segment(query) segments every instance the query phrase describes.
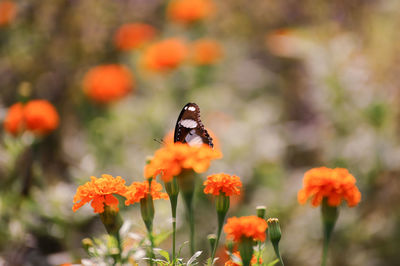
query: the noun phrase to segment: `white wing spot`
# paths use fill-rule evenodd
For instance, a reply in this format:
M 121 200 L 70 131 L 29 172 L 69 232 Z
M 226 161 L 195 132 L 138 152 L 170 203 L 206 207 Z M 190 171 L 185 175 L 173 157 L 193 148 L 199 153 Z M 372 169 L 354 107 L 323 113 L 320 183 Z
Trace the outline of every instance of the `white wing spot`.
M 180 125 L 186 128 L 196 128 L 198 124 L 197 123 L 197 122 L 191 119 L 184 119 L 186 120 L 181 120 L 180 123 Z
M 185 108 L 184 106 L 184 110 L 187 110 L 188 109 L 187 105 Z
M 187 142 L 189 146 L 201 146 L 203 143 L 202 138 L 196 134 L 194 129 L 192 129 L 187 135 L 185 138 L 186 144 Z
M 194 111 L 197 109 L 195 107 L 191 106 L 187 108 L 189 109 L 187 110 Z

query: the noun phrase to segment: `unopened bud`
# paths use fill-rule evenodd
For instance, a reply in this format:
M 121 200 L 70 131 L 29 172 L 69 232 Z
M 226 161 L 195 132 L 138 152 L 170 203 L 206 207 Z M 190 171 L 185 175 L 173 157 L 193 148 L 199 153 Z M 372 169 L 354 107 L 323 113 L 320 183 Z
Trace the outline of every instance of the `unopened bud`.
M 257 215 L 258 217 L 264 219 L 265 219 L 266 211 L 266 206 L 258 206 L 256 207 Z
M 215 246 L 217 237 L 216 236 L 215 234 L 209 234 L 207 237 L 210 244 L 211 251 L 213 251 Z
M 277 218 L 270 218 L 267 220 L 268 226 L 268 234 L 270 239 L 272 243 L 276 242 L 280 243 L 279 242 L 281 238 L 281 231 L 279 221 Z

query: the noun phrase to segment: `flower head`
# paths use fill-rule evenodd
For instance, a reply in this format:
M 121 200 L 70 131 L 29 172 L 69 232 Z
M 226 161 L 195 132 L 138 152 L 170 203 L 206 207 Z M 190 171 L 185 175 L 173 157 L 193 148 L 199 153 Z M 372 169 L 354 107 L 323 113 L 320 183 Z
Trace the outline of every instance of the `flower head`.
M 32 100 L 27 103 L 24 107 L 24 120 L 26 129 L 40 135 L 46 134 L 52 131 L 58 127 L 59 121 L 59 117 L 57 112 L 54 106 L 49 102 L 45 100 Z
M 150 193 L 152 197 L 153 200 L 158 199 L 168 199 L 168 194 L 163 192 L 161 192 L 162 188 L 162 185 L 154 180 L 151 181 L 151 191 L 149 191 L 149 181 L 146 180 L 142 182 L 133 182 L 128 188 L 127 186 L 127 191 L 124 196 L 126 197 L 125 205 L 129 205 L 135 203 L 140 202 L 140 200 L 144 198 Z
M 102 103 L 107 103 L 116 101 L 122 98 L 128 94 L 134 87 L 135 81 L 133 76 L 127 68 L 123 66 L 116 64 L 109 64 L 107 65 L 101 65 L 93 68 L 87 72 L 84 78 L 83 83 L 83 87 L 85 92 L 89 98 L 97 102 Z
M 218 173 L 220 174 L 214 174 L 207 177 L 207 180 L 202 184 L 205 186 L 204 191 L 205 194 L 212 194 L 216 196 L 220 194 L 222 191 L 226 196 L 239 195 L 240 195 L 240 187 L 242 187 L 242 184 L 239 177 L 234 175 L 230 175 L 222 173 Z
M 156 36 L 156 31 L 154 27 L 150 25 L 142 23 L 132 23 L 130 24 L 125 24 L 120 27 L 117 31 L 115 35 L 114 40 L 115 44 L 119 50 L 126 51 L 134 49 L 137 49 L 141 47 L 146 43 L 152 40 Z
M 12 134 L 16 135 L 24 130 L 28 130 L 32 132 L 37 135 L 44 135 L 54 130 L 58 127 L 59 121 L 59 117 L 57 112 L 54 106 L 49 102 L 45 100 L 31 100 L 25 104 L 17 103 L 11 106 L 8 111 L 4 124 L 5 130 Z
M 259 241 L 263 242 L 265 240 L 266 236 L 265 232 L 268 226 L 266 221 L 256 216 L 245 216 L 241 217 L 236 217 L 228 218 L 226 225 L 224 226 L 224 230 L 227 235 L 227 238 L 232 239 L 236 242 L 241 242 L 242 238 L 250 238 L 255 241 Z
M 195 64 L 200 65 L 208 65 L 216 63 L 222 56 L 222 50 L 221 46 L 217 41 L 210 39 L 202 39 L 195 41 L 192 45 L 192 60 Z
M 158 72 L 162 72 L 172 70 L 176 68 L 186 59 L 188 52 L 185 42 L 179 39 L 175 38 L 169 38 L 153 44 L 148 47 L 144 52 L 142 59 L 142 63 L 147 69 Z
M 1 1 L 0 4 L 0 26 L 6 25 L 8 24 L 15 18 L 17 9 L 16 6 L 16 4 L 12 1 Z
M 303 181 L 303 188 L 298 193 L 298 200 L 300 204 L 305 204 L 308 198 L 312 197 L 311 204 L 316 207 L 321 204 L 324 197 L 326 196 L 328 205 L 333 206 L 339 206 L 343 198 L 347 202 L 348 206 L 352 207 L 357 205 L 361 199 L 361 194 L 356 185 L 356 179 L 349 173 L 347 169 L 339 168 L 332 169 L 325 167 L 321 167 L 319 168 L 313 168 L 305 173 Z
M 217 159 L 222 157 L 222 154 L 219 150 L 213 149 L 207 145 L 197 146 L 190 146 L 186 144 L 179 142 L 168 144 L 157 150 L 152 160 L 145 167 L 145 176 L 149 178 L 161 173 L 162 178 L 165 182 L 169 182 L 174 176 L 178 176 L 184 169 L 191 169 L 198 173 L 205 172 L 209 167 L 211 160 Z
M 125 185 L 125 180 L 118 176 L 115 179 L 112 175 L 103 174 L 101 178 L 91 177 L 91 181 L 86 183 L 78 188 L 73 201 L 74 202 L 73 211 L 77 210 L 85 204 L 91 202 L 91 206 L 93 207 L 95 213 L 102 213 L 104 210 L 104 205 L 107 205 L 118 211 L 118 200 L 113 194 L 124 196 L 127 191 L 127 187 Z
M 4 121 L 4 127 L 6 131 L 13 135 L 16 135 L 22 131 L 24 122 L 23 108 L 23 104 L 21 103 L 14 103 L 9 109 L 7 113 L 6 117 Z
M 178 23 L 185 24 L 189 24 L 203 19 L 210 16 L 214 11 L 215 7 L 213 2 L 210 0 L 174 0 L 169 3 L 168 8 L 168 14 L 170 19 Z

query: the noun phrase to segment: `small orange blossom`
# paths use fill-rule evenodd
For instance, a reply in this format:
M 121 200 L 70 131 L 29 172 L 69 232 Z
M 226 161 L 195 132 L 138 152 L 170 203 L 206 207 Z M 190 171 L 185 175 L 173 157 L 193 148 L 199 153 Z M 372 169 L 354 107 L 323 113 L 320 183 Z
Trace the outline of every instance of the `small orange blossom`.
M 226 225 L 224 226 L 224 230 L 227 235 L 227 238 L 232 239 L 236 242 L 240 242 L 242 238 L 250 238 L 255 241 L 259 241 L 263 242 L 265 240 L 266 236 L 265 232 L 268 227 L 267 222 L 263 219 L 256 216 L 244 216 L 242 217 L 236 217 L 228 218 Z
M 101 65 L 93 68 L 87 72 L 84 78 L 83 83 L 83 88 L 88 97 L 93 100 L 99 103 L 108 103 L 116 101 L 124 97 L 134 88 L 135 82 L 134 78 L 130 71 L 126 67 L 116 64 L 109 64 L 107 65 Z
M 113 194 L 124 196 L 127 191 L 127 187 L 125 185 L 125 180 L 118 176 L 115 178 L 112 176 L 107 174 L 103 174 L 101 178 L 91 177 L 91 181 L 79 186 L 73 200 L 74 204 L 72 209 L 75 211 L 77 210 L 85 204 L 91 202 L 91 206 L 93 207 L 95 213 L 100 213 L 104 212 L 104 205 L 111 206 L 114 210 L 118 211 L 118 200 Z
M 208 65 L 216 63 L 222 56 L 222 49 L 220 44 L 216 41 L 212 39 L 201 39 L 192 43 L 192 59 L 195 64 L 200 65 Z
M 8 24 L 15 18 L 17 9 L 16 6 L 16 4 L 12 1 L 0 1 L 0 26 L 6 25 Z
M 171 20 L 180 23 L 185 24 L 189 24 L 203 19 L 210 16 L 214 11 L 215 7 L 213 2 L 210 0 L 174 0 L 169 3 L 168 8 L 168 14 Z
M 242 184 L 239 177 L 234 175 L 230 175 L 223 173 L 218 173 L 220 174 L 215 174 L 208 176 L 206 181 L 202 184 L 205 186 L 204 191 L 205 194 L 212 194 L 216 196 L 220 194 L 221 192 L 228 196 L 236 195 L 240 195 L 240 187 L 242 187 Z
M 303 188 L 298 193 L 298 200 L 300 204 L 305 204 L 308 198 L 312 198 L 311 203 L 314 207 L 320 205 L 324 197 L 326 196 L 328 205 L 333 206 L 339 206 L 343 198 L 347 202 L 348 206 L 352 207 L 358 204 L 361 199 L 361 194 L 356 185 L 356 179 L 349 173 L 347 169 L 339 168 L 332 169 L 325 167 L 321 167 L 319 168 L 313 168 L 305 173 L 303 181 Z
M 120 27 L 117 31 L 115 35 L 114 40 L 115 44 L 119 50 L 126 51 L 139 48 L 154 38 L 156 34 L 156 30 L 153 26 L 143 23 L 131 23 L 129 24 L 125 24 Z
M 155 152 L 155 154 L 150 163 L 145 166 L 145 175 L 148 179 L 161 172 L 162 181 L 169 182 L 174 176 L 178 176 L 184 169 L 191 169 L 198 173 L 205 172 L 209 167 L 211 160 L 217 159 L 222 157 L 222 154 L 219 150 L 213 149 L 207 145 L 197 146 L 190 146 L 186 144 L 178 142 L 176 143 L 167 144 Z
M 124 196 L 127 198 L 125 202 L 125 205 L 129 205 L 135 203 L 140 202 L 140 200 L 146 197 L 149 192 L 149 181 L 146 180 L 142 182 L 133 182 L 128 188 L 127 186 L 127 191 Z M 162 188 L 162 185 L 154 180 L 152 180 L 151 183 L 151 190 L 150 194 L 151 194 L 153 200 L 158 199 L 168 199 L 168 194 L 163 192 L 161 192 Z
M 175 69 L 186 59 L 188 53 L 188 49 L 184 41 L 180 39 L 176 38 L 170 38 L 158 42 L 148 46 L 143 55 L 142 60 L 144 67 L 150 70 L 158 72 L 163 72 Z

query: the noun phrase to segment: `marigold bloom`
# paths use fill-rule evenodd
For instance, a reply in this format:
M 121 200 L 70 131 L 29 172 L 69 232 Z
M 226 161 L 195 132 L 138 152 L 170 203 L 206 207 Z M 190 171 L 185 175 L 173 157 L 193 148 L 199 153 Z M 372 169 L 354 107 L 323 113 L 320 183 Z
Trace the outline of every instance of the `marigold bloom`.
M 8 24 L 15 18 L 17 9 L 16 6 L 16 4 L 12 1 L 1 1 L 0 4 L 0 26 L 6 25 Z
M 180 39 L 176 38 L 169 38 L 153 44 L 148 47 L 144 52 L 142 59 L 141 58 L 144 67 L 150 70 L 158 72 L 162 72 L 172 70 L 178 67 L 186 58 L 188 53 L 188 49 L 184 41 Z
M 210 39 L 202 39 L 195 41 L 192 45 L 192 59 L 195 64 L 200 65 L 208 65 L 216 63 L 222 56 L 222 50 L 221 46 L 217 41 Z
M 149 183 L 146 179 L 146 181 L 140 182 L 133 182 L 128 188 L 127 186 L 127 191 L 124 196 L 127 198 L 124 205 L 128 205 L 140 202 L 140 200 L 146 197 L 149 192 Z M 163 192 L 161 192 L 162 188 L 162 185 L 154 180 L 152 180 L 151 183 L 151 192 L 150 192 L 153 200 L 158 199 L 168 199 L 168 194 Z
M 252 239 L 255 241 L 259 241 L 263 242 L 265 240 L 266 236 L 265 232 L 268 227 L 267 222 L 263 219 L 256 216 L 244 216 L 242 217 L 236 217 L 228 218 L 226 225 L 224 226 L 224 230 L 227 235 L 227 238 L 233 239 L 236 242 L 240 242 L 243 237 Z
M 22 103 L 14 103 L 8 110 L 8 112 L 4 121 L 4 127 L 6 131 L 13 135 L 16 135 L 22 131 L 24 122 L 22 121 L 24 120 L 23 116 L 23 107 Z
M 47 134 L 57 128 L 59 123 L 59 117 L 57 112 L 54 106 L 49 102 L 45 100 L 31 100 L 24 105 L 21 103 L 17 103 L 11 106 L 4 122 L 4 126 L 7 131 L 15 136 L 23 130 L 28 130 L 33 132 L 34 134 L 41 135 Z
M 88 97 L 97 102 L 102 103 L 108 103 L 116 101 L 124 97 L 134 88 L 135 82 L 134 78 L 130 71 L 126 67 L 116 64 L 110 64 L 106 65 L 101 65 L 93 68 L 87 72 L 84 78 L 83 82 L 83 86 L 84 90 Z
M 49 102 L 45 100 L 32 100 L 27 103 L 24 107 L 23 112 L 24 110 L 24 120 L 26 129 L 40 135 L 49 133 L 58 127 L 59 121 L 59 117 L 57 112 L 54 106 Z
M 206 181 L 202 184 L 205 186 L 204 191 L 205 194 L 211 194 L 216 196 L 221 194 L 219 193 L 223 192 L 226 196 L 239 195 L 240 195 L 240 187 L 242 187 L 242 184 L 239 177 L 234 175 L 230 175 L 223 173 L 218 173 L 220 174 L 215 174 L 208 176 Z
M 187 24 L 193 23 L 203 19 L 210 16 L 214 12 L 215 8 L 214 3 L 210 0 L 174 0 L 169 3 L 168 8 L 168 14 L 170 19 L 178 23 Z
M 225 264 L 225 266 L 239 266 L 242 265 L 231 260 L 228 260 Z M 253 254 L 251 261 L 251 265 L 257 265 L 257 261 L 257 257 L 254 255 Z M 240 259 L 241 259 L 240 253 L 237 251 L 233 253 L 233 255 Z M 263 261 L 261 257 L 259 258 L 259 262 L 258 264 L 261 265 Z
M 117 31 L 115 35 L 114 40 L 115 44 L 119 50 L 126 51 L 139 48 L 154 38 L 156 34 L 156 31 L 154 27 L 150 25 L 142 23 L 132 23 L 128 24 L 123 24 Z
M 74 204 L 72 208 L 74 212 L 87 203 L 91 201 L 91 205 L 93 208 L 95 213 L 100 213 L 104 212 L 104 205 L 108 205 L 118 212 L 118 200 L 113 194 L 124 196 L 127 191 L 127 187 L 125 185 L 125 180 L 118 176 L 115 178 L 112 176 L 107 174 L 103 174 L 101 178 L 91 177 L 91 181 L 86 183 L 78 188 L 73 200 Z
M 342 199 L 346 200 L 349 207 L 357 206 L 361 199 L 361 194 L 355 184 L 356 180 L 348 171 L 347 169 L 339 168 L 332 169 L 325 167 L 321 167 L 319 168 L 313 168 L 305 173 L 303 181 L 303 188 L 298 193 L 298 200 L 300 204 L 305 204 L 308 198 L 312 197 L 311 204 L 316 207 L 321 204 L 324 197 L 326 196 L 328 205 L 333 206 L 337 206 L 341 204 Z
M 145 175 L 147 178 L 152 177 L 161 172 L 163 181 L 168 182 L 175 176 L 178 176 L 184 169 L 191 169 L 198 173 L 205 172 L 209 167 L 211 160 L 217 159 L 222 157 L 222 154 L 219 150 L 213 149 L 207 145 L 197 146 L 190 146 L 186 144 L 178 142 L 176 143 L 167 144 L 158 150 L 156 152 L 150 163 L 145 166 Z

